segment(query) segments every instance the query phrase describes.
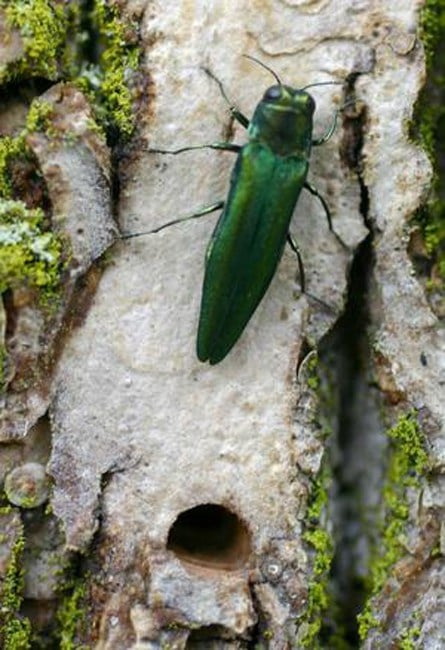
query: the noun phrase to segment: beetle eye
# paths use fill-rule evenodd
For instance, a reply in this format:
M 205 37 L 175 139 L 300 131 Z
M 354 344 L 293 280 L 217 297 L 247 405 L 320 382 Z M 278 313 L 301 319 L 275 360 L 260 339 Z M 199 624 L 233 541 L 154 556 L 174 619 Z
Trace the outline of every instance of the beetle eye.
M 267 100 L 275 100 L 280 98 L 282 93 L 282 88 L 278 84 L 267 89 L 264 95 L 264 99 Z

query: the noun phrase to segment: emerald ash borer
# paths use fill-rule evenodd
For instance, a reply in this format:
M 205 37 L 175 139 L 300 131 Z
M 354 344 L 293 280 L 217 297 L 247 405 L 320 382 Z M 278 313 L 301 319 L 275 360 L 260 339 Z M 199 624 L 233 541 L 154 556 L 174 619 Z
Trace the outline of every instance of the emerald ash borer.
M 250 120 L 230 103 L 221 83 L 209 70 L 205 70 L 218 84 L 234 118 L 247 129 L 248 141 L 242 146 L 227 142 L 221 142 L 172 150 L 151 150 L 163 154 L 175 154 L 202 148 L 225 150 L 237 153 L 237 159 L 232 172 L 227 200 L 210 205 L 191 215 L 169 222 L 150 232 L 156 232 L 168 226 L 223 209 L 207 247 L 197 340 L 197 355 L 200 361 L 216 364 L 223 360 L 237 341 L 264 295 L 275 273 L 287 241 L 298 257 L 301 289 L 305 290 L 304 269 L 298 247 L 289 233 L 289 225 L 302 188 L 319 198 L 326 213 L 330 230 L 332 231 L 331 217 L 325 201 L 307 179 L 311 148 L 327 141 L 334 131 L 338 112 L 326 133 L 318 139 L 313 139 L 313 120 L 315 101 L 307 91 L 310 87 L 342 82 L 324 82 L 308 85 L 300 89 L 283 84 L 274 71 L 253 57 L 249 57 L 274 74 L 276 83 L 266 90 Z M 144 232 L 122 235 L 125 239 L 148 233 Z

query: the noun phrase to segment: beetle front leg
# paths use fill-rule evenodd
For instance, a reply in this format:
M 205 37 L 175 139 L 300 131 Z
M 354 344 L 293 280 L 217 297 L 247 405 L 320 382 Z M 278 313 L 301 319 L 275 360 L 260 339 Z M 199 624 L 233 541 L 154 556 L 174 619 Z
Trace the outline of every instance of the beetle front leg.
M 229 108 L 231 114 L 234 118 L 239 123 L 245 128 L 247 129 L 249 126 L 250 122 L 248 118 L 238 109 L 234 105 L 230 105 Z
M 247 129 L 250 122 L 248 118 L 231 102 L 226 93 L 223 85 L 221 81 L 212 73 L 210 69 L 203 67 L 203 71 L 214 81 L 216 82 L 220 90 L 221 94 L 229 106 L 229 109 L 234 119 L 238 121 L 241 125 Z
M 353 99 L 352 100 L 345 102 L 340 108 L 335 111 L 333 120 L 331 124 L 323 135 L 319 138 L 312 140 L 312 146 L 317 146 L 323 144 L 329 140 L 333 134 L 335 130 L 337 125 L 338 115 L 345 110 L 345 108 L 355 105 L 356 101 L 357 100 Z
M 319 138 L 314 139 L 312 142 L 312 146 L 318 146 L 323 144 L 329 140 L 332 136 L 336 128 L 338 117 L 340 110 L 336 110 L 334 114 L 333 120 L 331 124 L 323 135 Z

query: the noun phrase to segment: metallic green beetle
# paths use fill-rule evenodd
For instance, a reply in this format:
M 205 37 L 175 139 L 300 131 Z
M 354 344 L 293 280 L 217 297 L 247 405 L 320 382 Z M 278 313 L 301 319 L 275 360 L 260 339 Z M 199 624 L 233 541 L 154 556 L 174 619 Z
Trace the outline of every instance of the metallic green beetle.
M 200 361 L 215 364 L 224 359 L 239 338 L 270 284 L 282 255 L 287 240 L 298 256 L 301 288 L 305 289 L 304 270 L 299 250 L 289 233 L 289 225 L 301 191 L 304 187 L 320 199 L 326 212 L 330 229 L 332 225 L 329 211 L 324 200 L 306 180 L 311 147 L 325 142 L 332 134 L 335 128 L 337 112 L 332 125 L 324 136 L 316 141 L 312 139 L 315 101 L 305 89 L 295 89 L 282 83 L 275 73 L 262 63 L 254 59 L 275 75 L 278 84 L 268 88 L 256 108 L 251 121 L 234 107 L 230 106 L 233 117 L 248 129 L 248 143 L 242 147 L 231 143 L 216 143 L 203 146 L 237 152 L 238 156 L 232 174 L 228 198 L 205 208 L 196 214 L 170 222 L 151 232 L 155 232 L 170 225 L 224 208 L 207 248 L 197 340 L 197 355 Z M 151 150 L 161 153 L 175 154 L 203 147 L 198 146 L 171 150 Z M 210 72 L 206 71 L 218 84 L 224 97 L 228 101 L 222 85 Z

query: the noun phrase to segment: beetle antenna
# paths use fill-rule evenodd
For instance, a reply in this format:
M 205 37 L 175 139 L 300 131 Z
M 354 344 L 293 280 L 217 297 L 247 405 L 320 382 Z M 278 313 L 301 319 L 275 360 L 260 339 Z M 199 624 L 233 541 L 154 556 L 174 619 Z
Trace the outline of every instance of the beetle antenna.
M 304 91 L 306 90 L 306 89 L 318 86 L 333 85 L 343 85 L 343 81 L 329 81 L 325 82 L 320 82 L 307 85 L 299 90 Z
M 251 60 L 270 72 L 274 77 L 281 87 L 282 83 L 276 72 L 271 68 L 258 59 L 250 55 L 248 55 L 244 54 L 243 57 Z

